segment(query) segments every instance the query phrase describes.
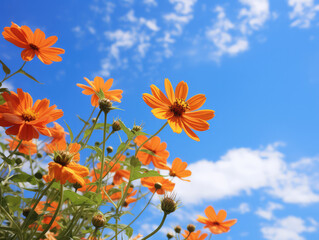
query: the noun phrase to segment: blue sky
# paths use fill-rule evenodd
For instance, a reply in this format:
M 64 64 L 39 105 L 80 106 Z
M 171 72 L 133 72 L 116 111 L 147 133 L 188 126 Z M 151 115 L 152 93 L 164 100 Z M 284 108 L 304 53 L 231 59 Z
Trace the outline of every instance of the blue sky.
M 143 93 L 150 92 L 149 85 L 154 84 L 163 89 L 164 78 L 169 78 L 174 87 L 183 80 L 189 84 L 189 96 L 204 92 L 207 98 L 204 108 L 216 110 L 216 117 L 210 121 L 211 129 L 198 134 L 201 140 L 198 144 L 184 134 L 175 134 L 167 127 L 159 136 L 167 143 L 171 162 L 176 156 L 188 162 L 193 173 L 192 183 L 177 182 L 177 192 L 184 206 L 168 219 L 166 227 L 173 226 L 178 223 L 184 227 L 190 222 L 195 223 L 196 215 L 201 214 L 208 205 L 227 210 L 230 218 L 238 218 L 238 223 L 228 233 L 212 239 L 248 239 L 298 240 L 319 238 L 319 187 L 318 183 L 319 157 L 319 112 L 319 69 L 318 0 L 248 0 L 226 1 L 182 0 L 62 1 L 23 1 L 11 0 L 2 3 L 2 13 L 0 17 L 2 27 L 11 25 L 11 21 L 21 25 L 28 25 L 33 30 L 40 28 L 47 36 L 56 35 L 59 39 L 55 46 L 66 50 L 61 63 L 54 63 L 48 66 L 36 59 L 26 65 L 25 70 L 45 84 L 40 86 L 23 76 L 16 76 L 10 83 L 14 91 L 18 86 L 31 93 L 34 99 L 47 98 L 65 112 L 63 119 L 69 123 L 75 133 L 82 126 L 76 115 L 87 118 L 91 111 L 90 98 L 82 94 L 76 83 L 85 83 L 83 77 L 93 80 L 95 76 L 114 79 L 114 89 L 124 89 L 122 103 L 118 106 L 126 111 L 111 113 L 111 118 L 119 117 L 128 125 L 143 123 L 147 132 L 155 132 L 164 123 L 154 117 L 141 97 Z M 0 58 L 10 67 L 23 65 L 19 55 L 21 50 L 3 39 L 0 43 Z M 153 225 L 144 221 L 139 223 L 136 231 L 145 234 Z M 154 217 L 159 213 L 153 208 Z

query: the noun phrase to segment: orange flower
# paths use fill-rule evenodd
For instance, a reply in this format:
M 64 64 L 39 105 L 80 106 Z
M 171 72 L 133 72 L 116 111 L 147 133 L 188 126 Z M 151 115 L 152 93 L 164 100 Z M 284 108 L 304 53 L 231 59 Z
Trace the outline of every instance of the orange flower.
M 37 148 L 36 144 L 35 144 L 31 141 L 22 141 L 18 149 L 18 152 L 28 155 L 32 155 L 37 153 Z M 11 137 L 13 139 L 6 139 L 9 143 L 10 150 L 13 151 L 18 145 L 20 141 L 20 139 Z
M 143 99 L 147 105 L 153 108 L 152 112 L 154 116 L 160 119 L 167 119 L 168 122 L 173 131 L 177 133 L 181 133 L 183 129 L 189 137 L 194 140 L 199 141 L 198 137 L 191 129 L 198 131 L 204 131 L 209 129 L 209 124 L 206 122 L 214 117 L 214 110 L 204 110 L 194 111 L 201 107 L 205 103 L 206 99 L 205 95 L 201 94 L 196 95 L 188 100 L 186 101 L 187 96 L 188 92 L 188 85 L 183 81 L 178 84 L 174 93 L 173 87 L 168 79 L 165 79 L 165 87 L 168 98 L 154 85 L 151 86 L 152 95 L 145 93 L 143 95 Z
M 164 178 L 160 176 L 155 176 L 157 177 L 146 177 L 141 179 L 141 184 L 145 187 L 149 188 L 149 189 L 153 194 L 156 190 L 156 193 L 162 195 L 167 191 L 171 192 L 174 189 L 175 183 L 173 183 L 167 179 L 164 179 Z M 161 187 L 158 187 L 159 186 Z
M 165 167 L 167 160 L 168 156 L 169 158 L 169 153 L 166 149 L 167 145 L 165 142 L 161 142 L 160 138 L 157 136 L 155 136 L 141 147 L 141 150 L 145 149 L 150 151 L 154 153 L 156 156 L 151 155 L 145 152 L 141 151 L 138 152 L 137 157 L 142 163 L 142 164 L 147 165 L 151 163 L 149 162 L 152 162 L 156 168 L 164 169 L 163 168 L 164 165 Z M 147 140 L 147 137 L 143 135 L 140 135 L 135 138 L 135 143 L 139 146 Z
M 213 207 L 209 206 L 205 209 L 205 213 L 208 218 L 199 215 L 197 221 L 201 223 L 205 224 L 204 228 L 209 228 L 210 231 L 214 234 L 220 234 L 229 231 L 231 226 L 233 226 L 237 221 L 237 219 L 227 220 L 229 221 L 224 221 L 226 218 L 227 214 L 225 210 L 220 210 L 217 215 Z
M 172 164 L 172 166 L 171 168 L 167 166 L 162 166 L 162 169 L 166 169 L 165 168 L 170 171 L 169 174 L 169 175 L 173 177 L 177 177 L 181 179 L 182 180 L 190 182 L 190 180 L 184 179 L 183 178 L 190 176 L 191 176 L 191 172 L 190 170 L 186 170 L 187 164 L 186 162 L 181 162 L 183 161 L 179 158 L 175 158 Z
M 35 55 L 45 64 L 51 64 L 52 61 L 59 62 L 63 59 L 57 55 L 65 53 L 64 49 L 51 47 L 59 39 L 55 36 L 51 36 L 45 39 L 45 34 L 40 29 L 36 29 L 34 33 L 32 31 L 28 26 L 22 26 L 20 27 L 16 24 L 12 22 L 11 27 L 5 27 L 2 33 L 3 37 L 8 41 L 19 47 L 25 49 L 21 52 L 21 56 L 24 61 L 29 61 L 33 59 Z
M 50 128 L 49 129 L 49 130 L 51 134 L 52 139 L 50 143 L 57 143 L 61 142 L 66 143 L 66 134 L 69 134 L 63 130 L 65 129 L 62 126 L 56 122 L 54 122 L 54 127 Z
M 108 79 L 104 84 L 104 82 L 103 78 L 97 76 L 97 77 L 94 78 L 94 81 L 90 81 L 90 80 L 84 77 L 84 78 L 90 86 L 87 86 L 83 84 L 78 83 L 77 86 L 84 89 L 82 93 L 86 95 L 92 95 L 91 100 L 91 102 L 92 106 L 96 107 L 100 106 L 98 102 L 99 98 L 97 94 L 98 93 L 102 90 L 104 94 L 105 98 L 106 98 L 112 101 L 121 102 L 121 101 L 123 90 L 109 90 L 111 87 L 113 83 L 113 79 Z
M 68 145 L 66 144 L 68 143 L 58 142 L 60 143 L 56 143 L 46 144 L 47 149 L 46 149 L 48 153 L 53 153 L 51 154 L 57 153 L 55 154 L 60 154 L 66 151 L 68 152 L 68 154 L 72 155 L 72 160 L 77 162 L 80 160 L 80 156 L 79 152 L 81 148 L 81 145 L 77 143 L 72 143 Z
M 77 183 L 84 187 L 86 182 L 84 178 L 89 175 L 89 170 L 85 167 L 81 165 L 74 162 L 73 159 L 78 161 L 79 157 L 78 151 L 81 146 L 77 143 L 73 143 L 63 149 L 61 146 L 56 145 L 56 148 L 54 152 L 54 162 L 50 162 L 48 167 L 49 171 L 48 175 L 50 180 L 54 179 L 58 181 L 62 184 L 65 184 L 67 181 L 71 183 Z M 53 145 L 47 145 L 48 149 Z
M 130 175 L 130 172 L 128 170 L 120 169 L 121 170 L 117 170 L 113 177 L 113 182 L 115 185 L 119 185 L 124 182 L 125 182 L 124 178 L 129 179 Z
M 55 212 L 58 205 L 58 203 L 56 202 L 51 202 L 47 205 L 45 201 L 40 201 L 36 207 L 35 210 L 38 214 L 43 213 L 44 210 L 49 213 L 45 215 L 44 216 L 42 222 L 44 224 L 49 224 Z M 58 222 L 61 218 L 60 216 L 57 216 L 54 221 L 50 228 L 51 229 L 55 228 L 59 229 L 61 228 Z M 37 231 L 44 231 L 42 225 L 39 225 Z M 31 225 L 29 225 L 33 227 L 35 226 Z
M 46 126 L 47 124 L 56 120 L 63 116 L 63 111 L 56 109 L 56 105 L 49 107 L 50 102 L 48 99 L 38 100 L 33 104 L 33 100 L 29 93 L 22 92 L 22 89 L 18 89 L 17 94 L 13 92 L 9 93 L 5 92 L 2 95 L 6 102 L 5 104 L 0 106 L 0 126 L 7 127 L 11 127 L 6 130 L 6 134 L 11 135 L 16 135 L 20 139 L 28 141 L 34 138 L 39 138 L 39 133 L 48 136 L 52 136 L 49 130 Z
M 204 240 L 208 235 L 209 234 L 205 233 L 201 235 L 200 236 L 201 231 L 199 230 L 195 232 L 192 232 L 190 235 L 189 234 L 189 232 L 186 229 L 184 234 L 181 235 L 188 240 Z M 188 235 L 189 235 L 189 237 L 187 238 Z

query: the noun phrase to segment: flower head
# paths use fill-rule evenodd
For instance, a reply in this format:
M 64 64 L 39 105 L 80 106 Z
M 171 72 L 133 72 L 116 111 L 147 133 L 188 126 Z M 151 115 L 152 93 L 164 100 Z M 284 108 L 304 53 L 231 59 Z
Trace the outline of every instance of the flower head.
M 63 130 L 65 129 L 62 126 L 56 122 L 54 122 L 54 127 L 50 128 L 49 127 L 50 134 L 51 132 L 51 137 L 52 139 L 50 143 L 57 143 L 61 142 L 66 143 L 66 134 L 69 134 Z
M 183 178 L 190 176 L 191 176 L 191 172 L 190 170 L 186 170 L 187 164 L 186 162 L 181 162 L 183 161 L 179 158 L 175 158 L 172 164 L 172 167 L 164 166 L 160 169 L 165 169 L 169 170 L 169 175 L 173 177 L 177 177 L 184 181 L 189 181 L 190 183 L 190 180 L 184 179 Z
M 5 92 L 2 95 L 6 102 L 6 103 L 0 106 L 0 126 L 7 127 L 11 127 L 6 130 L 6 134 L 11 135 L 16 135 L 20 139 L 28 141 L 34 138 L 39 138 L 39 133 L 47 136 L 51 136 L 51 132 L 49 130 L 46 126 L 47 124 L 56 120 L 63 116 L 63 111 L 56 109 L 56 105 L 49 107 L 50 102 L 48 99 L 38 100 L 33 104 L 33 100 L 29 93 L 23 92 L 23 89 L 17 89 L 17 94 L 13 92 L 9 93 Z
M 113 83 L 113 79 L 108 79 L 104 84 L 104 82 L 103 78 L 96 76 L 93 81 L 88 80 L 90 79 L 84 78 L 89 85 L 90 86 L 87 86 L 83 84 L 78 83 L 77 86 L 84 89 L 82 93 L 86 95 L 92 95 L 91 100 L 91 102 L 92 106 L 97 107 L 99 106 L 99 101 L 98 92 L 99 94 L 101 90 L 102 91 L 104 95 L 104 97 L 112 101 L 121 102 L 122 95 L 123 91 L 121 90 L 109 90 L 111 87 Z
M 213 234 L 220 234 L 229 231 L 231 226 L 233 226 L 237 221 L 237 219 L 235 219 L 224 221 L 226 218 L 227 214 L 225 210 L 220 210 L 217 215 L 213 207 L 209 206 L 205 209 L 205 213 L 208 218 L 199 215 L 197 221 L 201 223 L 205 224 L 204 228 L 208 228 Z
M 18 152 L 28 155 L 32 155 L 37 153 L 37 148 L 36 144 L 31 141 L 22 141 L 19 147 L 18 148 Z M 9 143 L 10 150 L 13 151 L 18 145 L 20 141 L 21 140 L 16 137 L 15 138 L 11 137 L 11 139 L 6 139 Z
M 149 188 L 149 189 L 153 194 L 156 190 L 156 193 L 162 195 L 167 191 L 172 192 L 175 186 L 175 183 L 173 183 L 167 179 L 161 176 L 157 176 L 155 177 L 146 177 L 141 179 L 141 184 L 145 187 Z
M 181 133 L 183 129 L 189 137 L 194 140 L 199 141 L 198 137 L 191 129 L 198 131 L 204 131 L 209 129 L 209 124 L 206 122 L 214 117 L 214 110 L 203 110 L 195 111 L 198 109 L 205 103 L 206 99 L 205 95 L 201 94 L 196 95 L 191 98 L 186 100 L 188 92 L 188 85 L 183 81 L 178 84 L 174 93 L 173 87 L 168 79 L 165 79 L 165 89 L 167 94 L 167 98 L 163 92 L 154 85 L 151 86 L 151 90 L 153 95 L 145 93 L 143 95 L 143 99 L 149 106 L 153 108 L 152 112 L 154 116 L 160 119 L 167 119 L 168 122 L 173 131 L 177 133 Z
M 209 234 L 205 233 L 201 235 L 200 236 L 201 231 L 199 230 L 195 232 L 192 232 L 190 235 L 189 233 L 186 229 L 183 235 L 182 233 L 182 235 L 183 237 L 188 239 L 189 240 L 204 240 L 208 235 Z M 189 236 L 188 238 L 186 237 Z
M 28 26 L 22 26 L 20 27 L 16 24 L 12 22 L 11 27 L 5 27 L 2 33 L 3 37 L 8 41 L 19 47 L 25 49 L 21 52 L 21 56 L 24 61 L 29 61 L 33 59 L 35 55 L 45 64 L 50 64 L 54 61 L 55 62 L 59 62 L 63 60 L 58 54 L 63 54 L 66 50 L 59 48 L 51 47 L 59 39 L 55 36 L 51 36 L 45 39 L 45 33 L 40 30 L 41 29 L 36 29 L 34 33 Z
M 138 152 L 137 157 L 144 165 L 149 165 L 151 161 L 153 163 L 155 167 L 162 169 L 166 166 L 167 160 L 168 156 L 169 158 L 169 153 L 166 149 L 167 145 L 165 142 L 161 142 L 160 138 L 157 136 L 155 136 L 147 142 L 141 147 L 141 150 L 145 149 L 154 153 L 154 155 L 152 155 L 146 152 L 140 151 Z M 147 137 L 143 135 L 140 135 L 135 138 L 135 143 L 139 146 L 143 144 L 147 139 Z

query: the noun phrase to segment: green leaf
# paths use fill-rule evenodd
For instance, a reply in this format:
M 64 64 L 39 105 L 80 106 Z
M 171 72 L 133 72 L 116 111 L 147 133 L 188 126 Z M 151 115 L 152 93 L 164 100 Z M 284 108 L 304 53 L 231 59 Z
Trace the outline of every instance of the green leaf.
M 18 210 L 20 209 L 21 197 L 19 196 L 14 196 L 8 195 L 4 197 L 8 205 L 13 212 Z
M 105 98 L 105 97 L 104 93 L 102 89 L 101 88 L 99 92 L 96 92 L 96 93 L 100 100 L 101 99 Z
M 23 70 L 21 69 L 17 72 L 23 74 L 33 80 L 40 84 L 44 84 L 42 83 L 37 80 L 32 76 Z
M 150 155 L 160 157 L 157 155 L 152 151 L 145 149 L 141 149 L 138 151 L 144 152 Z
M 65 120 L 64 121 L 68 129 L 70 136 L 70 140 L 72 144 L 73 141 L 73 133 L 71 129 Z
M 86 193 L 85 192 L 84 196 L 94 201 L 97 205 L 101 205 L 102 199 L 103 201 L 102 197 L 102 194 L 98 193 L 100 194 L 98 194 L 94 192 L 90 192 L 90 191 Z
M 120 123 L 121 128 L 126 134 L 128 139 L 131 140 L 133 139 L 135 135 L 134 134 L 130 129 L 126 127 L 124 123 L 120 120 L 117 121 Z
M 0 62 L 2 65 L 3 70 L 7 75 L 10 74 L 11 70 L 0 60 Z
M 23 172 L 20 173 L 16 175 L 12 176 L 10 180 L 14 182 L 28 182 L 32 184 L 32 185 L 36 185 L 37 183 L 37 181 L 35 177 Z
M 133 171 L 131 171 L 132 177 L 131 175 L 131 179 L 132 181 L 138 179 L 146 177 L 162 176 L 156 171 L 154 170 L 143 169 L 145 168 L 141 169 L 133 168 Z
M 87 146 L 84 148 L 88 148 L 95 151 L 99 156 L 103 156 L 102 155 L 103 152 L 101 151 L 103 150 L 96 146 L 85 145 Z
M 86 125 L 89 125 L 89 122 L 88 122 L 83 119 L 78 115 L 76 115 L 79 119 L 80 120 Z
M 65 190 L 64 193 L 64 197 L 63 201 L 68 200 L 72 201 L 71 202 L 74 206 L 85 205 L 95 205 L 95 202 L 92 200 L 84 196 L 78 194 L 70 190 Z
M 131 227 L 127 227 L 125 230 L 125 232 L 129 239 L 133 234 L 133 229 Z
M 117 149 L 116 154 L 123 151 L 123 149 L 124 151 L 126 147 L 126 143 L 122 142 Z
M 0 105 L 2 105 L 6 102 L 2 95 L 0 95 Z

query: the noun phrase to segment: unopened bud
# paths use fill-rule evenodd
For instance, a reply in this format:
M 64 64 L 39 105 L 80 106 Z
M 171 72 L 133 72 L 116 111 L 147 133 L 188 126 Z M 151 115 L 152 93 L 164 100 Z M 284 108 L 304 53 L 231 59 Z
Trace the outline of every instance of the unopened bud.
M 100 142 L 95 142 L 95 144 L 94 145 L 98 147 L 100 144 Z
M 37 174 L 36 172 L 34 176 L 38 179 L 42 179 L 42 175 L 43 176 L 41 172 L 38 171 Z
M 162 211 L 166 214 L 169 214 L 175 211 L 176 210 L 178 205 L 176 201 L 175 200 L 175 194 L 167 195 L 165 194 L 164 198 L 161 201 L 161 207 Z
M 97 228 L 103 227 L 105 225 L 106 221 L 105 217 L 103 216 L 105 215 L 99 214 L 95 215 L 92 219 L 92 223 L 94 227 L 95 226 Z
M 96 118 L 92 118 L 91 120 L 93 124 L 96 122 Z
M 22 216 L 28 217 L 28 216 L 30 213 L 32 209 L 33 208 L 27 207 L 25 209 L 24 207 L 22 214 L 24 215 Z M 38 215 L 34 210 L 33 213 L 31 217 L 29 218 L 32 219 L 34 222 L 38 217 Z
M 112 124 L 112 130 L 113 132 L 121 130 L 121 127 L 119 121 L 114 121 Z
M 113 152 L 113 147 L 112 146 L 108 146 L 107 149 L 107 151 L 109 154 Z
M 174 230 L 176 233 L 180 233 L 182 229 L 181 228 L 179 225 L 175 227 Z
M 187 229 L 190 233 L 194 232 L 196 228 L 195 225 L 191 224 L 189 224 L 188 226 L 187 224 Z
M 99 108 L 106 113 L 107 113 L 111 110 L 112 104 L 112 103 L 109 99 L 105 98 L 101 99 L 99 101 Z
M 132 130 L 134 133 L 138 132 L 142 130 L 142 127 L 138 125 L 134 125 L 132 129 Z
M 168 239 L 170 239 L 174 237 L 175 236 L 171 233 L 167 233 L 167 235 L 166 235 Z
M 73 187 L 77 190 L 82 187 L 82 185 L 76 182 L 76 183 L 73 184 Z
M 16 160 L 15 158 L 15 163 L 18 165 L 20 165 L 22 162 L 21 158 L 17 158 Z
M 42 158 L 44 156 L 40 153 L 37 153 L 37 158 Z
M 156 187 L 154 188 L 158 190 L 162 188 L 162 184 L 158 182 L 156 183 L 155 183 L 154 187 Z

